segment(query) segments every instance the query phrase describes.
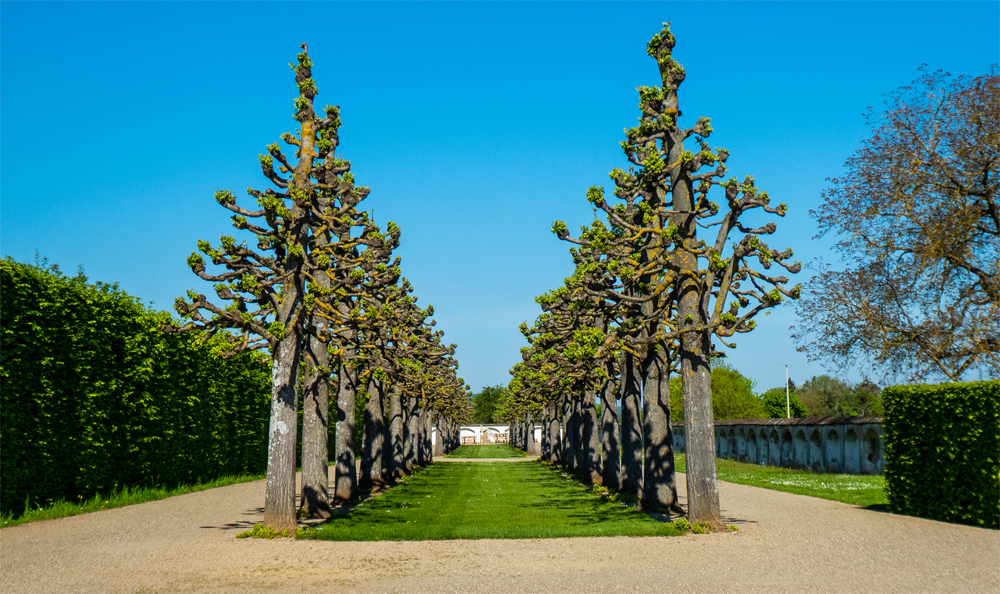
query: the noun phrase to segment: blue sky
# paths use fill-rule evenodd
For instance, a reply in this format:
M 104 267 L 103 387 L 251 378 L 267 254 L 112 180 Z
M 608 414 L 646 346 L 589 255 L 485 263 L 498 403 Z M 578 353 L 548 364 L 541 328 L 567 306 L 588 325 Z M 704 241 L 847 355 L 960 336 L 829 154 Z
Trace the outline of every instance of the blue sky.
M 688 123 L 703 115 L 714 118 L 713 146 L 728 147 L 732 175 L 755 174 L 758 186 L 792 209 L 779 224 L 772 245 L 793 247 L 800 260 L 835 259 L 829 238 L 814 241 L 815 225 L 807 211 L 818 206 L 821 190 L 868 134 L 861 114 L 888 93 L 918 77 L 918 66 L 980 76 L 1000 57 L 1000 5 L 996 2 L 783 3 L 719 2 L 569 3 L 1 3 L 0 8 L 0 252 L 30 262 L 36 252 L 71 272 L 81 265 L 91 279 L 111 282 L 163 310 L 188 289 L 208 290 L 184 264 L 196 241 L 230 233 L 228 218 L 212 197 L 216 189 L 266 188 L 255 156 L 292 126 L 293 79 L 289 67 L 301 42 L 309 42 L 320 103 L 342 107 L 341 153 L 351 161 L 359 184 L 373 188 L 366 203 L 380 223 L 394 219 L 401 227 L 403 269 L 424 304 L 434 304 L 439 328 L 458 346 L 459 374 L 474 387 L 505 383 L 524 343 L 516 325 L 539 314 L 532 297 L 559 286 L 572 269 L 566 246 L 548 231 L 556 218 L 580 226 L 593 218 L 584 191 L 594 183 L 611 187 L 607 172 L 624 163 L 618 142 L 637 116 L 636 86 L 658 84 L 656 66 L 643 49 L 663 21 L 671 21 L 678 41 L 674 56 L 688 69 L 680 100 Z M 729 361 L 764 389 L 784 384 L 784 362 L 798 383 L 825 370 L 796 352 L 788 328 L 796 322 L 794 307 L 783 306 L 738 341 Z M 837 373 L 854 379 L 871 370 L 855 369 Z

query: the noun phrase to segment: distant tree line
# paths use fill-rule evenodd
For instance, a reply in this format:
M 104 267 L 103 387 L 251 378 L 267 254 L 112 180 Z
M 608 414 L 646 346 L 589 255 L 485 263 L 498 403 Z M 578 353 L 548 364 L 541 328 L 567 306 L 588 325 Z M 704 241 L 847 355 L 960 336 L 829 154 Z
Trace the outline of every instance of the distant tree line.
M 815 376 L 799 386 L 793 380 L 789 381 L 787 409 L 785 387 L 772 388 L 760 393 L 755 392 L 755 382 L 732 367 L 723 359 L 714 359 L 712 369 L 713 413 L 716 420 L 763 418 L 786 418 L 789 407 L 791 418 L 883 415 L 884 411 L 880 397 L 881 388 L 870 380 L 866 379 L 853 384 L 828 375 Z M 680 378 L 671 378 L 671 409 L 675 419 L 683 418 L 684 409 L 681 394 Z

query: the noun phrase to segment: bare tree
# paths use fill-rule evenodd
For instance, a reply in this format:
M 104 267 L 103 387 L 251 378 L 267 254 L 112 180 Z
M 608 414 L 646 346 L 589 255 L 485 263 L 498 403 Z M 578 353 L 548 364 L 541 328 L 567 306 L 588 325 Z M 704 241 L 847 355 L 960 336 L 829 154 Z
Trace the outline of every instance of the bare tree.
M 913 380 L 936 374 L 955 381 L 974 371 L 990 376 L 1000 375 L 1000 206 L 997 195 L 1000 160 L 1000 78 L 995 64 L 988 75 L 951 77 L 948 73 L 923 71 L 922 77 L 888 95 L 884 111 L 868 110 L 865 117 L 873 132 L 846 164 L 844 177 L 830 179 L 821 208 L 810 212 L 819 223 L 820 237 L 832 231 L 839 236 L 835 245 L 848 267 L 838 271 L 825 264 L 798 309 L 801 321 L 795 328 L 800 347 L 813 360 L 830 360 L 844 368 L 860 360 L 879 366 L 887 376 L 900 376 Z

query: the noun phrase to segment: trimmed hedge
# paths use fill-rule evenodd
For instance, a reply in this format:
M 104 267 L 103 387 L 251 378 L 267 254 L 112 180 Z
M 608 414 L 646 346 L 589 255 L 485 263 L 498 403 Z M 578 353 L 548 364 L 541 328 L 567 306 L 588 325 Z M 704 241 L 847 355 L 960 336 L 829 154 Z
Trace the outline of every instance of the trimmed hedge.
M 1000 529 L 1000 391 L 1000 380 L 933 385 L 894 386 L 883 390 L 882 396 L 886 411 L 883 424 L 885 444 L 885 471 L 886 491 L 893 512 Z
M 32 266 L 7 259 L 0 261 L 0 376 L 3 382 L 0 400 L 0 509 L 5 515 L 58 500 L 76 501 L 124 487 L 171 486 L 228 475 L 265 472 L 270 390 L 269 359 L 252 352 L 225 360 L 213 353 L 214 343 L 200 344 L 198 335 L 163 334 L 160 330 L 170 318 L 166 312 L 151 312 L 115 285 L 89 284 L 84 276 L 66 277 L 55 267 Z

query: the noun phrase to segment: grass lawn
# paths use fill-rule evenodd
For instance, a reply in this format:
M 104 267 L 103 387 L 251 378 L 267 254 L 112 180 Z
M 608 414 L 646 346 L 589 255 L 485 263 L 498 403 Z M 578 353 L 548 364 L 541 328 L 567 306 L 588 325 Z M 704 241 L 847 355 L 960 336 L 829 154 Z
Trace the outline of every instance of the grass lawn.
M 173 496 L 263 479 L 266 475 L 237 475 L 217 478 L 206 482 L 189 485 L 181 485 L 174 488 L 153 487 L 149 488 L 127 488 L 103 495 L 96 495 L 89 499 L 76 502 L 56 501 L 38 509 L 30 509 L 19 515 L 10 513 L 0 517 L 0 526 L 9 527 L 31 522 L 72 516 L 107 509 L 117 508 L 135 504 L 158 500 Z
M 888 501 L 884 491 L 885 481 L 881 475 L 862 475 L 819 473 L 805 470 L 781 468 L 739 462 L 723 459 L 716 459 L 719 480 L 735 483 L 828 499 L 865 507 L 887 505 Z M 685 472 L 686 464 L 684 454 L 675 454 L 676 472 Z
M 408 478 L 405 482 L 316 528 L 305 530 L 301 538 L 345 541 L 473 539 L 498 538 L 540 538 L 617 535 L 640 536 L 682 534 L 681 530 L 671 524 L 658 522 L 642 512 L 607 501 L 579 483 L 540 463 L 476 462 L 436 463 Z
M 454 458 L 524 458 L 526 453 L 508 444 L 485 444 L 483 445 L 463 445 L 457 448 L 445 457 Z

